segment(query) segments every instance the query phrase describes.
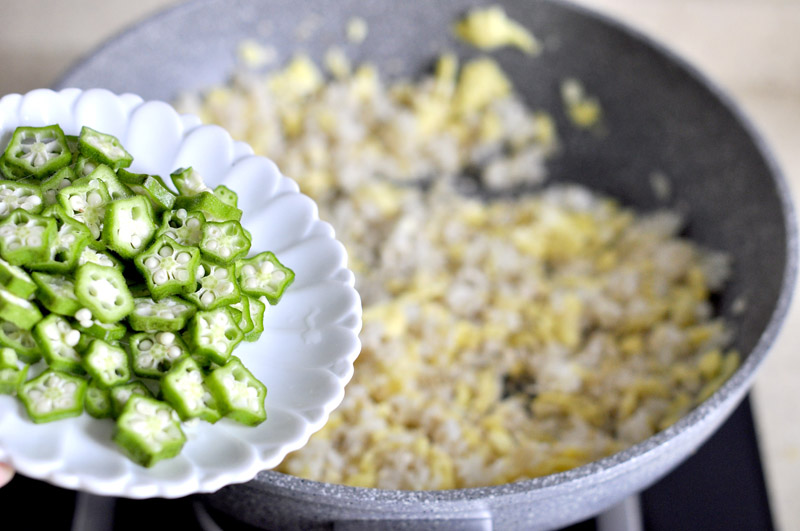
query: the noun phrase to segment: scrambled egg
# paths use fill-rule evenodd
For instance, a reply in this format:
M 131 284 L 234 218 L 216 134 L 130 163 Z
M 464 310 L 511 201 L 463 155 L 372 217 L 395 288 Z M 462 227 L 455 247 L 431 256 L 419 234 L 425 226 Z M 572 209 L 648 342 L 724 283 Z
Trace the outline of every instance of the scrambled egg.
M 726 348 L 730 334 L 722 320 L 714 319 L 708 297 L 725 275 L 724 258 L 676 236 L 681 222 L 670 212 L 643 216 L 580 187 L 554 187 L 539 193 L 485 202 L 469 192 L 475 184 L 502 188 L 539 182 L 544 162 L 558 142 L 552 117 L 524 105 L 497 63 L 482 57 L 460 66 L 453 55 L 442 55 L 431 77 L 385 85 L 374 65 L 352 67 L 340 51 L 331 51 L 325 61 L 331 79 L 302 54 L 269 76 L 239 75 L 232 85 L 184 97 L 178 107 L 224 126 L 274 161 L 319 203 L 321 217 L 331 222 L 346 245 L 364 304 L 362 350 L 344 400 L 324 428 L 280 466 L 282 471 L 321 481 L 382 488 L 444 489 L 496 484 L 563 471 L 627 447 L 670 425 L 719 387 L 738 367 L 739 354 Z M 490 20 L 492 28 L 511 27 L 497 10 L 470 14 L 460 32 L 490 35 L 481 45 L 511 42 L 532 50 L 517 29 L 511 41 L 495 32 L 478 32 L 475 21 Z M 600 118 L 595 103 L 573 84 L 563 87 L 573 121 L 588 127 Z
M 455 24 L 453 30 L 457 36 L 472 45 L 485 50 L 491 50 L 506 46 L 514 46 L 528 54 L 534 55 L 540 52 L 541 46 L 537 39 L 526 29 L 521 25 L 508 17 L 503 9 L 497 5 L 485 8 L 476 8 L 472 10 L 460 21 Z

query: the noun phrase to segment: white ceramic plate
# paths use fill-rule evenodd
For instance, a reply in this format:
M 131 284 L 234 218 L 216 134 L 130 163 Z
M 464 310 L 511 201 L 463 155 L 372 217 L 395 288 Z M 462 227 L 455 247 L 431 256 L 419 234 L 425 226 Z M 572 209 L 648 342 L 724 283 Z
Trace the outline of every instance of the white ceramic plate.
M 185 428 L 188 440 L 179 457 L 160 462 L 148 470 L 135 464 L 125 457 L 111 440 L 114 421 L 94 419 L 88 415 L 39 425 L 33 424 L 16 398 L 0 395 L 0 461 L 9 462 L 22 474 L 63 487 L 99 494 L 135 498 L 160 497 L 172 498 L 200 492 L 211 492 L 229 484 L 251 480 L 258 471 L 274 467 L 290 452 L 303 446 L 313 432 L 319 430 L 342 399 L 360 349 L 361 305 L 343 246 L 335 239 L 332 226 L 319 220 L 315 202 L 299 193 L 295 181 L 283 176 L 270 160 L 254 155 L 248 144 L 233 141 L 228 133 L 218 126 L 201 125 L 197 116 L 180 115 L 165 102 L 145 101 L 133 94 L 116 95 L 105 90 L 36 90 L 24 95 L 13 94 L 0 98 L 0 144 L 3 150 L 16 126 L 60 124 L 66 134 L 77 134 L 83 125 L 117 136 L 135 158 L 130 171 L 166 176 L 177 167 L 194 166 L 212 187 L 222 183 L 237 192 L 244 215 L 241 222 L 253 235 L 252 250 L 272 250 L 297 276 L 279 304 L 266 310 L 265 330 L 258 342 L 240 344 L 235 353 L 267 387 L 267 421 L 252 429 L 224 419 L 213 425 L 202 422 Z

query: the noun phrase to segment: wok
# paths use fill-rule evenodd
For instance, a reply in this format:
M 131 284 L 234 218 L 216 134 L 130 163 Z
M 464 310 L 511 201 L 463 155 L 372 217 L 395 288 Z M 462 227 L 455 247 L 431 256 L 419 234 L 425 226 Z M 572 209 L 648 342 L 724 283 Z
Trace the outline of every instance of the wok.
M 567 525 L 598 513 L 658 480 L 685 459 L 713 433 L 746 394 L 787 313 L 795 280 L 797 240 L 793 209 L 786 183 L 760 137 L 727 96 L 695 70 L 646 37 L 610 19 L 561 1 L 508 0 L 501 2 L 510 16 L 529 28 L 544 42 L 544 53 L 535 59 L 510 49 L 493 54 L 531 105 L 549 110 L 556 117 L 564 151 L 548 165 L 552 182 L 579 182 L 643 211 L 666 206 L 687 213 L 687 236 L 707 246 L 731 253 L 734 274 L 716 303 L 718 310 L 736 327 L 734 346 L 744 355 L 740 369 L 714 395 L 669 428 L 624 451 L 567 472 L 498 486 L 444 491 L 401 491 L 359 488 L 308 481 L 272 471 L 263 471 L 252 481 L 202 497 L 205 504 L 255 526 L 275 528 L 340 528 L 427 529 L 548 528 Z M 447 49 L 469 58 L 479 52 L 452 40 L 449 24 L 480 0 L 443 0 L 428 2 L 197 0 L 154 16 L 108 43 L 64 76 L 57 86 L 105 87 L 117 92 L 135 92 L 146 98 L 172 100 L 180 90 L 195 90 L 225 81 L 235 65 L 237 45 L 248 36 L 276 46 L 282 61 L 301 48 L 319 61 L 330 44 L 342 44 L 355 63 L 370 59 L 392 76 L 412 76 L 428 69 L 437 53 Z M 601 137 L 574 130 L 562 115 L 558 86 L 565 77 L 577 77 L 602 102 L 608 133 Z M 344 26 L 354 15 L 366 20 L 370 32 L 362 46 L 346 44 Z M 647 177 L 656 170 L 670 177 L 672 197 L 666 204 L 654 191 Z M 302 41 L 295 29 L 308 19 L 319 22 L 311 36 Z M 737 300 L 746 301 L 742 311 L 733 311 Z

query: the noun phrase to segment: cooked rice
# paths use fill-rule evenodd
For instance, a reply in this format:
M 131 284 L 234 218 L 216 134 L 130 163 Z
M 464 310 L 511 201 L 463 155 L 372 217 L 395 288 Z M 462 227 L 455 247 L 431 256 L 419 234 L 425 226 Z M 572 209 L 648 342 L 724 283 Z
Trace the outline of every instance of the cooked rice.
M 527 108 L 495 63 L 481 58 L 458 70 L 454 57 L 444 56 L 432 77 L 384 85 L 373 67 L 363 66 L 351 74 L 349 64 L 328 58 L 337 67 L 328 81 L 305 57 L 266 77 L 241 72 L 228 86 L 182 97 L 178 107 L 221 125 L 273 160 L 319 203 L 321 217 L 331 222 L 348 250 L 364 305 L 363 349 L 343 403 L 303 449 L 287 457 L 279 470 L 314 480 L 391 489 L 445 489 L 498 484 L 570 469 L 627 447 L 670 425 L 716 389 L 738 366 L 738 354 L 725 350 L 730 334 L 723 321 L 714 317 L 708 294 L 721 288 L 730 268 L 726 256 L 706 250 L 679 236 L 683 220 L 672 212 L 637 213 L 579 186 L 550 187 L 539 193 L 484 201 L 471 191 L 477 186 L 495 190 L 543 182 L 546 158 L 558 148 L 552 118 Z

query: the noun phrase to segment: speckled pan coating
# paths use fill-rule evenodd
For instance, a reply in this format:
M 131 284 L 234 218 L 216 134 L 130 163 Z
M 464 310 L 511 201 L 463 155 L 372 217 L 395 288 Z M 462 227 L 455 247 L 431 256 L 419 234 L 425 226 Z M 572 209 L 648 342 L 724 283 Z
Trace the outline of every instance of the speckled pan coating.
M 355 488 L 312 482 L 268 471 L 246 484 L 228 487 L 203 499 L 210 506 L 265 528 L 335 528 L 369 529 L 380 521 L 381 529 L 537 529 L 566 525 L 597 513 L 659 479 L 696 449 L 727 417 L 747 391 L 786 314 L 795 282 L 797 241 L 793 209 L 784 179 L 754 129 L 722 92 L 666 50 L 613 21 L 560 1 L 509 0 L 502 3 L 510 15 L 532 29 L 544 43 L 546 53 L 534 59 L 512 50 L 495 54 L 518 88 L 533 104 L 549 109 L 556 116 L 565 151 L 549 167 L 554 181 L 578 181 L 644 210 L 666 205 L 688 213 L 690 238 L 732 254 L 735 267 L 733 277 L 718 305 L 738 329 L 736 345 L 746 356 L 740 370 L 710 399 L 669 429 L 625 451 L 568 472 L 496 487 L 445 491 L 410 492 Z M 245 37 L 261 38 L 276 46 L 284 60 L 300 46 L 318 60 L 330 44 L 342 44 L 356 62 L 367 58 L 381 64 L 385 73 L 410 76 L 428 67 L 437 51 L 452 48 L 464 58 L 478 53 L 453 41 L 445 27 L 478 0 L 440 0 L 436 2 L 393 2 L 272 0 L 268 2 L 198 0 L 161 14 L 116 38 L 65 76 L 58 86 L 105 86 L 116 92 L 133 91 L 147 98 L 172 99 L 179 89 L 196 89 L 224 81 L 234 63 L 237 44 Z M 560 111 L 558 84 L 566 76 L 578 77 L 603 103 L 609 133 L 601 138 L 571 129 Z M 357 14 L 368 22 L 369 33 L 363 46 L 346 45 L 345 22 Z M 647 177 L 656 170 L 670 177 L 675 192 L 669 201 L 662 204 Z M 310 38 L 300 43 L 295 28 L 310 17 L 321 22 Z M 734 316 L 730 308 L 740 295 L 748 301 L 743 313 Z

